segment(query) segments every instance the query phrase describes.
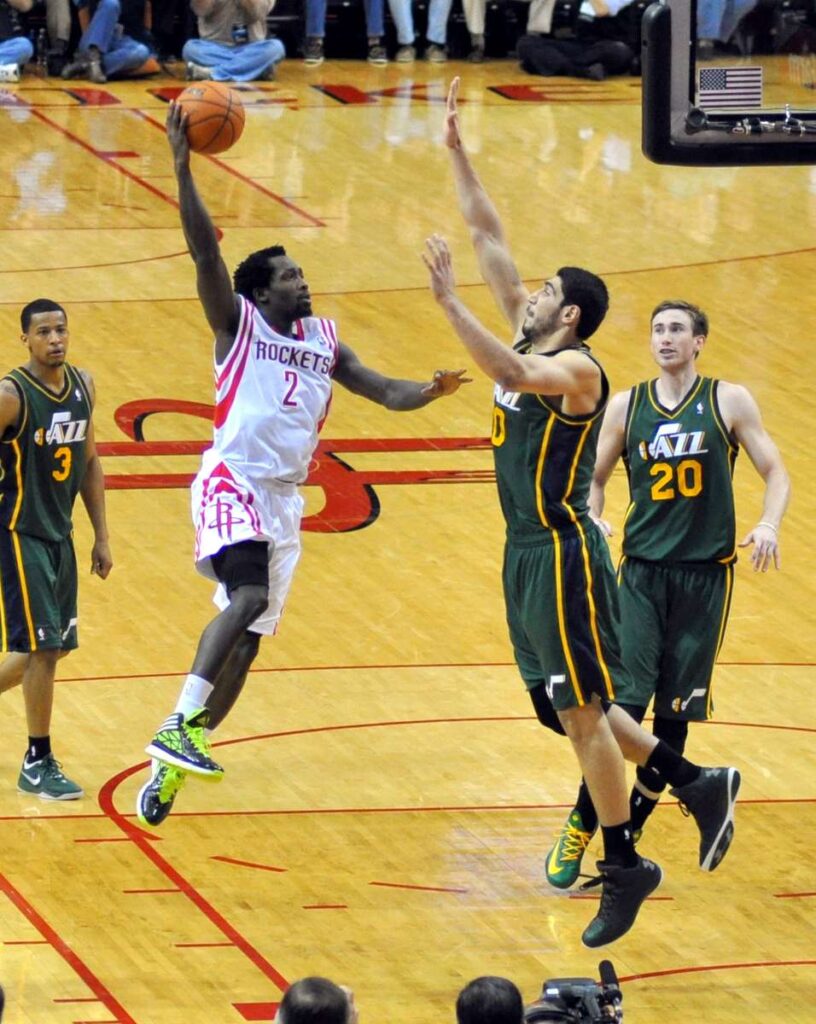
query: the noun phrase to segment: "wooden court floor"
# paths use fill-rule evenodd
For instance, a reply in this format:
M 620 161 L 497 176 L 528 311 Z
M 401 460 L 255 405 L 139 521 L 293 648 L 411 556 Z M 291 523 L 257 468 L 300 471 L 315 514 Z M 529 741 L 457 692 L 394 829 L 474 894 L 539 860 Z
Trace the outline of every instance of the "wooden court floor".
M 240 703 L 215 738 L 228 775 L 218 787 L 190 782 L 162 830 L 148 834 L 136 825 L 133 803 L 145 771 L 144 744 L 172 705 L 202 628 L 212 614 L 209 587 L 193 573 L 187 486 L 207 436 L 212 393 L 209 340 L 179 226 L 171 164 L 162 126 L 167 104 L 182 84 L 166 79 L 92 87 L 33 79 L 0 91 L 0 317 L 4 368 L 24 361 L 17 314 L 26 301 L 44 294 L 67 304 L 72 332 L 70 359 L 95 374 L 115 568 L 107 583 L 82 574 L 79 651 L 60 666 L 53 734 L 57 754 L 88 795 L 56 807 L 15 792 L 25 730 L 19 691 L 4 695 L 0 773 L 0 980 L 8 992 L 7 1024 L 226 1024 L 270 1020 L 287 982 L 317 972 L 354 986 L 365 1023 L 432 1024 L 451 1019 L 458 988 L 479 973 L 508 975 L 532 1001 L 545 977 L 597 975 L 598 956 L 579 945 L 595 899 L 547 889 L 542 858 L 573 797 L 577 770 L 568 747 L 536 725 L 510 657 L 499 589 L 502 534 L 487 446 L 491 385 L 481 377 L 458 395 L 413 414 L 389 414 L 338 389 L 308 486 L 303 555 L 279 637 L 265 643 Z M 812 547 L 816 177 L 815 167 L 682 169 L 652 166 L 640 154 L 639 81 L 530 80 L 512 63 L 374 68 L 351 61 L 308 71 L 293 60 L 274 82 L 244 89 L 248 125 L 239 145 L 219 158 L 196 158 L 195 173 L 231 267 L 253 249 L 282 242 L 304 267 L 319 314 L 336 318 L 341 336 L 363 360 L 390 374 L 424 379 L 436 368 L 468 365 L 428 290 L 419 251 L 433 230 L 449 237 L 464 297 L 495 331 L 503 325 L 479 279 L 457 208 L 440 132 L 443 96 L 452 73 L 464 75 L 462 125 L 475 162 L 503 215 L 521 272 L 533 284 L 562 265 L 583 264 L 607 277 L 613 307 L 595 343 L 617 390 L 650 375 L 648 313 L 664 297 L 687 297 L 709 311 L 713 329 L 700 368 L 751 387 L 788 462 L 795 496 L 782 533 L 783 571 L 757 577 L 740 561 L 730 629 L 717 668 L 714 723 L 692 729 L 689 752 L 703 763 L 735 763 L 743 773 L 735 847 L 715 875 L 697 870 L 695 830 L 668 800 L 654 815 L 641 845 L 664 866 L 665 880 L 629 935 L 606 951 L 623 979 L 625 1018 L 633 1024 L 809 1023 L 816 1019 L 814 683 L 814 579 Z M 737 470 L 738 529 L 747 533 L 761 511 L 760 481 L 743 455 Z M 804 90 L 770 59 L 767 74 L 785 97 Z M 620 527 L 625 498 L 620 473 L 610 487 L 609 516 Z M 78 510 L 76 536 L 81 566 L 91 550 L 87 524 Z

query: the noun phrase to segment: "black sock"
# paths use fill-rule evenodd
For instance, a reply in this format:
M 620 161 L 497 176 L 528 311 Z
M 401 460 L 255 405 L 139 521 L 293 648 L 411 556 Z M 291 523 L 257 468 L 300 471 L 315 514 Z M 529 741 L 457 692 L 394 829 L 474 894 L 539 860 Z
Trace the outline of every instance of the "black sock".
M 580 814 L 585 830 L 589 832 L 594 832 L 598 825 L 598 819 L 596 811 L 587 787 L 585 781 L 582 779 L 574 809 Z
M 610 827 L 602 826 L 602 830 L 604 845 L 604 862 L 613 864 L 628 868 L 634 867 L 638 862 L 638 857 L 635 851 L 632 835 L 631 822 L 627 821 L 619 825 Z
M 661 775 L 674 787 L 680 787 L 695 781 L 699 777 L 701 769 L 687 760 L 670 747 L 665 741 L 659 740 L 657 745 L 649 757 L 644 767 L 648 769 L 653 769 Z
M 635 832 L 642 829 L 646 821 L 656 806 L 659 799 L 648 796 L 635 786 L 630 795 L 630 811 L 632 827 Z M 660 792 L 665 786 L 665 782 L 657 775 L 653 777 L 659 781 L 659 789 L 651 779 L 646 784 L 647 788 Z M 638 773 L 645 771 L 639 768 Z
M 29 737 L 29 744 L 26 756 L 26 760 L 29 764 L 41 760 L 51 753 L 50 734 L 43 737 Z

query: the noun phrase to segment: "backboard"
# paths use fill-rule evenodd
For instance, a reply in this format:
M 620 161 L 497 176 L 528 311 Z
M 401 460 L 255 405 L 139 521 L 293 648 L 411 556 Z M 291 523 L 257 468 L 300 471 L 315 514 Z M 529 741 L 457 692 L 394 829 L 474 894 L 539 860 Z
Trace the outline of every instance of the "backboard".
M 816 57 L 801 54 L 738 52 L 737 47 L 702 50 L 697 41 L 696 0 L 657 0 L 644 13 L 642 33 L 643 106 L 642 143 L 643 153 L 654 162 L 679 165 L 710 165 L 807 164 L 816 162 Z M 750 50 L 748 37 L 742 38 L 743 50 Z

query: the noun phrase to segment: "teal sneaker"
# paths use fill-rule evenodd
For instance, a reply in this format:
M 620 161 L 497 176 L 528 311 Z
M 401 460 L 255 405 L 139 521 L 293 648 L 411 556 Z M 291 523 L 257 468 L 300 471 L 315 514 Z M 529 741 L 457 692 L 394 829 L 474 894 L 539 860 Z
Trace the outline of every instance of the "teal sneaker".
M 561 889 L 569 889 L 579 877 L 583 855 L 596 830 L 586 830 L 580 814 L 577 810 L 573 810 L 557 837 L 555 844 L 548 853 L 546 860 L 546 877 L 551 886 Z
M 223 777 L 224 769 L 212 759 L 210 745 L 204 730 L 209 722 L 209 710 L 203 709 L 184 719 L 180 713 L 171 714 L 162 725 L 145 750 L 152 757 L 187 772 L 192 772 L 214 781 L 218 781 Z
M 187 772 L 158 760 L 153 759 L 151 777 L 139 792 L 137 799 L 137 816 L 140 823 L 154 828 L 159 826 L 170 813 L 176 796 L 186 780 Z
M 34 762 L 24 761 L 18 779 L 17 787 L 20 792 L 33 795 L 38 795 L 41 799 L 62 801 L 78 799 L 84 795 L 84 791 L 75 783 L 64 775 L 59 764 L 51 752 L 42 759 Z

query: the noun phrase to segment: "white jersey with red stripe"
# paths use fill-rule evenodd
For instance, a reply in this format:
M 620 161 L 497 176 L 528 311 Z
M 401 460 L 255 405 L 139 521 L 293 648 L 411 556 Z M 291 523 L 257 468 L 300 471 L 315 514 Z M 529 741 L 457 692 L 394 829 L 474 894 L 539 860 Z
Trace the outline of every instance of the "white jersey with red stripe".
M 303 504 L 296 487 L 303 482 L 331 401 L 332 377 L 340 350 L 333 321 L 314 317 L 302 318 L 293 325 L 294 338 L 276 333 L 253 304 L 240 296 L 240 318 L 236 339 L 225 361 L 215 365 L 216 395 L 213 445 L 203 455 L 201 467 L 192 485 L 192 514 L 196 532 L 195 561 L 200 572 L 214 579 L 210 558 L 225 546 L 254 538 L 271 541 L 274 549 L 299 548 L 298 526 Z
M 293 324 L 294 337 L 279 334 L 268 324 L 255 305 L 239 295 L 240 305 L 239 325 L 235 341 L 226 359 L 215 367 L 216 395 L 212 452 L 250 483 L 263 484 L 268 481 L 302 483 L 306 478 L 319 433 L 330 406 L 333 374 L 337 363 L 339 348 L 334 321 L 314 317 L 303 318 Z

